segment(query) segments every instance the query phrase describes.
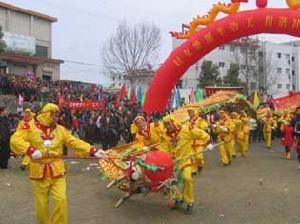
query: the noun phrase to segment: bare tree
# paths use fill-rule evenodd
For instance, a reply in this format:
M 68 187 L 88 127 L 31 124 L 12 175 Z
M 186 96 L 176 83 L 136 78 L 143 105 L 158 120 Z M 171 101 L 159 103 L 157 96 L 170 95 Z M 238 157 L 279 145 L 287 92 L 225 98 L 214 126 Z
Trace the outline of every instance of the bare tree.
M 246 86 L 246 92 L 249 94 L 255 90 L 257 89 L 255 88 L 254 90 L 251 84 L 251 81 L 254 80 L 259 82 L 259 78 L 257 77 L 259 68 L 258 63 L 258 50 L 259 48 L 258 43 L 258 39 L 256 39 L 247 37 L 239 40 L 240 41 L 241 41 L 244 46 L 244 47 L 239 46 L 235 51 L 234 55 L 235 63 L 239 65 L 240 69 L 240 74 L 244 77 Z
M 133 27 L 129 27 L 126 22 L 121 22 L 118 26 L 115 34 L 109 38 L 104 46 L 102 52 L 102 57 L 104 66 L 106 70 L 110 76 L 119 75 L 125 75 L 126 79 L 132 81 L 138 76 L 140 71 L 145 69 L 152 70 L 150 65 L 154 63 L 157 58 L 159 50 L 161 43 L 161 38 L 160 29 L 156 25 L 152 24 L 140 24 Z
M 263 52 L 263 58 L 261 62 L 262 70 L 261 68 L 263 79 L 263 83 L 264 83 L 263 87 L 264 89 L 267 93 L 272 95 L 272 91 L 271 93 L 272 88 L 276 83 L 277 75 L 276 77 L 277 70 L 277 66 L 278 60 L 274 61 L 273 58 L 273 51 L 269 51 L 271 52 Z

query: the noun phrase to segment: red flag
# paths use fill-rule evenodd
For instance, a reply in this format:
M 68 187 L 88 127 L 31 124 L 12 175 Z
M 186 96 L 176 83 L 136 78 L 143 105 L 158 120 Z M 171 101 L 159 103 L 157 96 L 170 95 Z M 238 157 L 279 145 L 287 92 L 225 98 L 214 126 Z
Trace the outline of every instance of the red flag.
M 136 92 L 134 87 L 133 89 L 130 103 L 131 103 L 131 105 L 138 103 L 137 102 L 137 97 Z
M 123 85 L 116 100 L 115 105 L 116 108 L 119 108 L 121 103 L 122 99 L 127 95 L 126 86 L 124 83 Z

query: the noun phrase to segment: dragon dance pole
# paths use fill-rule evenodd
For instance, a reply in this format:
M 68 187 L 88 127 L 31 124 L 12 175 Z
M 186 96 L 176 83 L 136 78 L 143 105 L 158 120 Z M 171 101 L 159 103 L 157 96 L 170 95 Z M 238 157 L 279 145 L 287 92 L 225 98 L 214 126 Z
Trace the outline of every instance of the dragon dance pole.
M 189 159 L 197 155 L 205 152 L 210 151 L 207 147 L 206 148 L 198 152 L 191 154 L 188 155 L 182 158 L 175 160 L 175 163 L 177 163 L 183 160 Z M 220 145 L 224 144 L 224 142 L 219 142 L 221 143 L 218 143 L 214 145 L 213 144 L 213 148 L 214 148 Z

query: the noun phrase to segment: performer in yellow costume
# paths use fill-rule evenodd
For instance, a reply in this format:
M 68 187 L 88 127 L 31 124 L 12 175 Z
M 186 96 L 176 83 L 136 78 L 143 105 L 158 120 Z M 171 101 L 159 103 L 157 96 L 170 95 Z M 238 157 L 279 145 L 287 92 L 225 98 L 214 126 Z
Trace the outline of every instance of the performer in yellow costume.
M 249 142 L 248 144 L 249 138 L 249 120 L 246 113 L 242 111 L 240 117 L 236 112 L 232 112 L 231 115 L 232 119 L 231 119 L 234 124 L 234 136 L 235 140 L 232 140 L 232 142 L 234 141 L 233 147 L 235 147 L 235 143 L 236 143 L 242 156 L 245 157 L 248 150 Z
M 19 123 L 16 129 L 16 131 L 23 130 L 21 129 L 26 129 L 33 125 L 35 121 L 34 119 L 35 115 L 31 110 L 30 108 L 24 108 L 23 114 L 22 115 L 22 119 Z M 25 155 L 22 161 L 21 166 L 20 168 L 24 171 L 29 164 L 30 162 L 30 156 L 26 155 Z
M 230 115 L 230 118 L 234 127 L 234 130 L 232 132 L 233 134 L 231 142 L 232 143 L 231 152 L 231 157 L 234 158 L 236 157 L 236 151 L 235 147 L 236 147 L 238 131 L 238 127 L 240 123 L 239 117 L 238 113 L 234 112 L 233 111 Z
M 266 143 L 268 149 L 271 149 L 272 141 L 272 130 L 276 128 L 277 127 L 277 123 L 275 119 L 273 118 L 272 113 L 273 112 L 269 111 L 266 116 L 266 117 L 263 121 L 263 131 L 264 139 Z
M 189 127 L 191 130 L 196 127 L 202 130 L 207 131 L 208 127 L 209 126 L 207 121 L 200 116 L 194 108 L 188 108 L 187 112 L 188 112 L 190 118 L 189 123 Z M 199 153 L 199 154 L 195 156 L 195 163 L 193 167 L 193 173 L 196 173 L 199 172 L 197 171 L 202 169 L 205 163 L 204 155 L 203 153 Z M 206 147 L 207 143 L 208 142 L 203 142 L 202 140 L 196 139 L 193 141 L 192 148 L 195 153 L 198 152 L 202 151 L 205 145 Z
M 46 104 L 41 112 L 37 117 L 37 121 L 22 127 L 11 136 L 11 148 L 14 153 L 22 155 L 27 155 L 31 157 L 29 171 L 29 176 L 31 180 L 34 198 L 37 221 L 41 224 L 68 224 L 66 189 L 66 178 L 65 180 L 66 171 L 64 163 L 62 159 L 64 145 L 75 151 L 79 156 L 95 156 L 101 158 L 105 157 L 105 152 L 96 149 L 87 143 L 73 136 L 62 126 L 57 124 L 59 117 L 59 107 L 54 104 Z M 49 201 L 49 195 L 51 195 L 54 201 L 54 208 L 52 217 L 50 220 Z
M 246 112 L 244 111 L 243 110 L 240 114 L 240 119 L 242 123 L 242 131 L 244 135 L 244 140 L 243 138 L 242 144 L 244 144 L 246 154 L 249 150 L 249 141 L 250 129 L 249 124 L 250 126 L 249 122 L 250 120 Z
M 150 146 L 156 144 L 158 144 L 161 140 L 162 129 L 161 128 L 159 123 L 147 123 L 144 117 L 143 116 L 139 116 L 134 119 L 134 126 L 136 126 L 136 132 L 134 141 L 136 142 L 136 146 L 138 146 L 140 148 Z
M 221 154 L 221 160 L 224 166 L 226 166 L 230 164 L 232 160 L 231 151 L 232 153 L 232 142 L 234 127 L 233 123 L 230 119 L 228 115 L 225 111 L 221 111 L 219 112 L 220 116 L 220 120 L 216 122 L 215 131 L 216 135 L 217 133 L 217 141 L 220 143 L 224 143 L 219 146 L 220 156 Z
M 180 126 L 173 117 L 169 115 L 163 118 L 163 123 L 166 130 L 166 136 L 163 141 L 165 141 L 166 144 L 160 146 L 168 147 L 169 148 L 164 150 L 167 151 L 172 152 L 173 156 L 178 162 L 179 168 L 182 170 L 184 183 L 183 184 L 182 194 L 178 198 L 172 208 L 175 209 L 179 208 L 183 203 L 187 203 L 186 212 L 187 214 L 191 214 L 193 206 L 194 200 L 194 186 L 192 176 L 192 171 L 193 163 L 192 158 L 188 158 L 189 155 L 193 154 L 192 145 L 195 139 L 200 140 L 208 144 L 210 140 L 210 136 L 204 131 L 196 127 L 191 128 L 187 125 Z M 213 147 L 210 143 L 207 147 L 208 149 L 212 149 Z

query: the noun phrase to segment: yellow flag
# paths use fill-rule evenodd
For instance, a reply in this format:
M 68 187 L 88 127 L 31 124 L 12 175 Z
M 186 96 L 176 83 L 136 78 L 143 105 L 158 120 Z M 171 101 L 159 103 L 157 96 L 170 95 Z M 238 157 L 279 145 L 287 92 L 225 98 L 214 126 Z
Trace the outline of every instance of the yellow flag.
M 255 92 L 253 100 L 253 105 L 256 109 L 260 104 L 260 101 L 258 95 L 258 94 L 259 93 Z

